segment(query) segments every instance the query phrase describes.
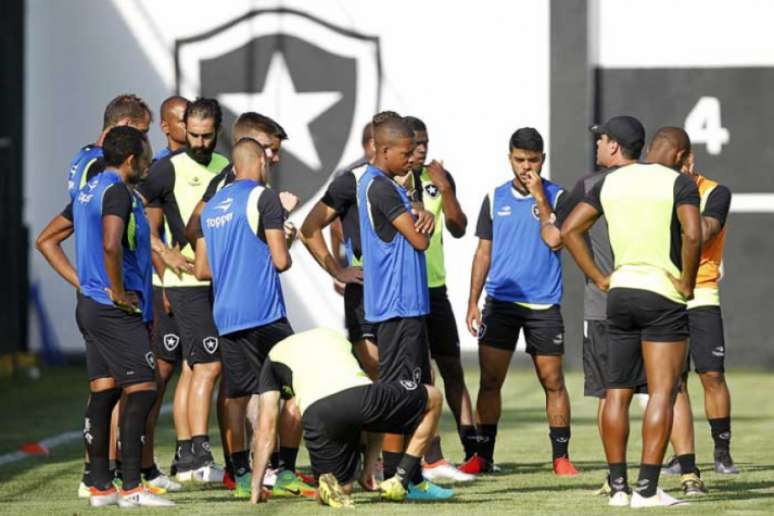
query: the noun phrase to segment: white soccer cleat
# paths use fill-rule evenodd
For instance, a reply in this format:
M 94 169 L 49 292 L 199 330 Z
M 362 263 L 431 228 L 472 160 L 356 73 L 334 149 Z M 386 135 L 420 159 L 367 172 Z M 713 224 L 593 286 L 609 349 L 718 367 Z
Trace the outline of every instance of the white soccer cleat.
M 203 467 L 193 470 L 192 475 L 194 481 L 201 483 L 222 483 L 225 473 L 224 469 L 213 463 L 202 466 Z
M 91 494 L 90 489 L 85 483 L 81 481 L 79 485 L 77 493 L 79 499 L 86 499 L 90 498 Z
M 455 482 L 471 482 L 475 480 L 475 475 L 463 472 L 454 467 L 447 460 L 441 460 L 434 463 L 425 465 L 422 470 L 422 474 L 425 479 L 431 482 L 443 481 L 445 480 Z
M 167 492 L 177 492 L 183 489 L 180 483 L 176 482 L 164 474 L 161 474 L 149 481 L 144 481 L 143 484 L 154 494 L 163 494 Z
M 264 474 L 263 481 L 263 485 L 266 487 L 272 487 L 275 485 L 277 478 L 277 470 L 269 468 L 267 468 Z
M 682 505 L 688 505 L 688 503 L 682 500 L 677 499 L 667 494 L 660 488 L 658 488 L 656 494 L 650 497 L 644 497 L 635 491 L 631 497 L 630 507 L 634 509 L 653 507 L 668 507 Z
M 630 495 L 624 491 L 617 491 L 609 498 L 608 505 L 612 507 L 626 507 L 630 505 Z
M 104 491 L 99 491 L 96 487 L 88 488 L 87 489 L 89 493 L 89 502 L 91 507 L 101 507 L 115 505 L 119 502 L 119 495 L 117 490 L 112 486 Z
M 175 506 L 175 503 L 160 496 L 154 494 L 144 487 L 142 486 L 130 491 L 122 491 L 117 504 L 122 508 L 145 507 L 168 507 Z

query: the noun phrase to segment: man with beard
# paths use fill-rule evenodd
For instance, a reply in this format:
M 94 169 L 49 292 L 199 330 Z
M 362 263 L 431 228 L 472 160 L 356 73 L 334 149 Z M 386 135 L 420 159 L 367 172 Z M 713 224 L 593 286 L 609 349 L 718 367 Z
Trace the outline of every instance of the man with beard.
M 164 100 L 160 107 L 160 127 L 166 138 L 168 145 L 154 155 L 154 161 L 160 160 L 185 147 L 186 143 L 186 132 L 184 120 L 183 120 L 189 101 L 182 96 L 174 95 Z
M 176 465 L 178 481 L 223 482 L 223 470 L 215 465 L 209 444 L 208 425 L 211 396 L 221 372 L 218 336 L 212 316 L 211 290 L 209 282 L 199 281 L 192 274 L 174 275 L 165 270 L 161 280 L 181 332 L 184 363 L 174 399 L 177 440 Z M 186 257 L 193 260 L 194 255 L 185 238 L 185 225 L 211 178 L 228 164 L 227 158 L 214 152 L 222 119 L 221 107 L 215 99 L 199 98 L 188 105 L 184 115 L 187 146 L 186 151 L 171 155 L 155 163 L 139 190 L 147 202 L 147 212 L 153 234 L 161 227 L 165 228 L 165 241 L 174 246 L 179 246 Z

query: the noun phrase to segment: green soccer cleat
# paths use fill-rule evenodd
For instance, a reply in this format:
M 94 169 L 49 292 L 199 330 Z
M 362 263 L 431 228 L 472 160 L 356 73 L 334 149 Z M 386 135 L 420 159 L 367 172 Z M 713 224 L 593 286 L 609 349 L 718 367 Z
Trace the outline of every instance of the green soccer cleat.
M 319 499 L 321 504 L 329 506 L 333 508 L 354 508 L 354 502 L 352 498 L 344 492 L 334 475 L 329 472 L 320 476 L 318 481 L 319 489 Z
M 235 481 L 234 497 L 239 498 L 250 498 L 251 494 L 252 474 L 248 472 L 242 475 L 237 475 Z
M 443 488 L 428 481 L 424 481 L 416 485 L 410 482 L 406 499 L 410 501 L 437 501 L 450 499 L 455 495 L 452 489 Z
M 386 501 L 397 502 L 403 502 L 406 498 L 407 492 L 397 477 L 394 476 L 378 484 L 381 492 L 381 498 Z
M 276 482 L 272 489 L 272 497 L 293 497 L 300 496 L 310 498 L 316 497 L 316 490 L 312 487 L 300 480 L 293 471 L 284 470 L 277 474 Z

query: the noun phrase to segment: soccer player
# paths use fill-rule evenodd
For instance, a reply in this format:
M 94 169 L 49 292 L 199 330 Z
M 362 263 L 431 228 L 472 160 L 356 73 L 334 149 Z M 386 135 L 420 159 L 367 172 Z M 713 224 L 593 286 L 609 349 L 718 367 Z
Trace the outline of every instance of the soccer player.
M 694 169 L 693 155 L 691 153 L 682 171 L 697 183 L 701 199 L 702 251 L 694 298 L 687 303 L 690 325 L 689 352 L 704 389 L 705 412 L 709 421 L 714 445 L 715 471 L 722 474 L 739 474 L 730 454 L 730 396 L 724 373 L 725 345 L 718 284 L 721 274 L 722 260 L 726 231 L 726 220 L 730 207 L 731 193 L 728 188 L 703 176 Z M 676 454 L 664 472 L 682 474 L 681 483 L 686 494 L 701 494 L 706 491 L 701 480 L 695 462 L 693 419 L 687 389 L 687 371 L 681 389 L 677 396 L 671 441 Z
M 473 261 L 470 292 L 466 321 L 469 331 L 479 339 L 480 385 L 476 407 L 479 441 L 476 454 L 463 469 L 471 473 L 495 471 L 493 458 L 498 424 L 501 414 L 501 391 L 520 331 L 524 331 L 527 347 L 546 398 L 546 409 L 555 475 L 572 475 L 578 474 L 569 459 L 570 421 L 570 402 L 563 376 L 564 329 L 560 306 L 562 295 L 562 282 L 559 237 L 548 244 L 542 240 L 541 230 L 553 220 L 564 193 L 561 186 L 539 177 L 545 158 L 542 136 L 533 128 L 525 127 L 514 132 L 510 139 L 509 157 L 514 179 L 495 188 L 483 201 L 477 225 L 478 246 Z M 485 285 L 487 294 L 483 317 L 478 306 L 479 297 Z
M 183 369 L 176 390 L 174 403 L 178 412 L 175 418 L 177 438 L 176 476 L 179 481 L 223 482 L 223 470 L 215 465 L 209 444 L 208 423 L 212 393 L 221 371 L 217 329 L 212 318 L 210 283 L 197 280 L 193 275 L 184 274 L 179 277 L 165 271 L 161 282 L 170 303 L 182 336 Z M 183 254 L 190 259 L 194 258 L 193 250 L 187 244 L 184 232 L 187 221 L 211 178 L 226 166 L 228 159 L 214 151 L 222 118 L 221 108 L 214 99 L 199 98 L 189 104 L 184 115 L 187 144 L 185 151 L 173 154 L 154 163 L 145 181 L 140 185 L 139 190 L 147 202 L 147 211 L 152 231 L 155 235 L 160 227 L 166 228 L 165 242 L 182 249 Z
M 91 489 L 90 505 L 95 506 L 117 504 L 122 507 L 145 506 L 170 506 L 175 504 L 153 494 L 141 484 L 141 460 L 143 435 L 148 416 L 156 399 L 154 364 L 146 324 L 152 320 L 151 265 L 150 231 L 141 200 L 135 195 L 133 188 L 147 171 L 151 158 L 150 149 L 142 132 L 130 127 L 117 127 L 108 132 L 103 141 L 103 157 L 106 169 L 82 187 L 73 204 L 78 278 L 81 294 L 78 301 L 77 315 L 88 337 L 87 360 L 91 392 L 85 420 L 84 435 L 88 447 L 94 485 Z M 112 484 L 108 466 L 109 429 L 111 413 L 122 394 L 126 397 L 120 420 L 123 483 L 120 495 Z
M 160 160 L 185 147 L 186 145 L 186 128 L 184 120 L 184 115 L 189 103 L 187 99 L 181 96 L 175 95 L 164 100 L 160 107 L 160 127 L 166 138 L 167 142 L 167 146 L 157 152 L 154 157 L 154 161 Z
M 363 129 L 361 143 L 365 158 L 350 169 L 338 174 L 331 182 L 322 198 L 310 211 L 301 226 L 301 241 L 323 269 L 336 281 L 344 284 L 344 294 L 345 322 L 353 349 L 362 367 L 374 382 L 378 377 L 378 351 L 376 346 L 374 325 L 366 321 L 363 303 L 363 284 L 361 240 L 357 204 L 357 184 L 374 158 L 373 132 L 371 121 Z M 347 266 L 342 266 L 337 258 L 332 255 L 323 236 L 323 229 L 332 223 L 338 217 L 341 221 Z
M 255 458 L 251 502 L 265 502 L 269 493 L 262 489 L 257 479 L 262 478 L 268 458 L 273 449 L 279 415 L 278 405 L 281 398 L 295 397 L 303 415 L 303 424 L 313 472 L 319 483 L 319 498 L 321 503 L 334 507 L 352 507 L 353 502 L 349 495 L 359 463 L 360 432 L 403 434 L 409 436 L 405 453 L 401 454 L 395 475 L 379 484 L 382 498 L 391 501 L 403 501 L 412 490 L 411 479 L 419 475 L 421 458 L 437 428 L 442 406 L 442 396 L 436 388 L 408 379 L 372 382 L 360 368 L 351 351 L 351 343 L 337 333 L 326 329 L 315 329 L 292 336 L 274 345 L 264 362 L 259 381 L 260 403 L 259 430 L 256 434 Z M 359 482 L 365 484 L 378 456 L 378 441 L 371 441 Z
M 639 158 L 645 142 L 645 131 L 638 119 L 628 116 L 616 116 L 607 121 L 603 126 L 605 132 L 597 135 L 596 161 L 603 169 L 588 174 L 579 179 L 572 190 L 559 205 L 561 209 L 557 211 L 555 224 L 543 226 L 544 241 L 555 239 L 563 222 L 575 206 L 582 201 L 595 184 L 611 171 L 636 162 Z M 584 374 L 584 395 L 598 398 L 597 422 L 600 437 L 604 444 L 602 418 L 606 395 L 607 346 L 608 336 L 606 317 L 607 293 L 600 290 L 590 279 L 586 277 L 584 293 L 584 334 L 582 351 Z M 605 276 L 613 272 L 613 258 L 610 246 L 607 224 L 603 214 L 588 231 L 588 240 L 595 264 Z M 609 477 L 598 494 L 610 495 Z M 643 385 L 637 387 L 635 392 L 648 392 L 642 378 Z
M 465 382 L 460 357 L 459 337 L 453 312 L 447 294 L 443 242 L 444 226 L 455 239 L 464 236 L 467 225 L 467 218 L 456 197 L 456 186 L 450 173 L 437 160 L 426 164 L 429 141 L 427 128 L 423 121 L 413 116 L 407 116 L 406 120 L 412 128 L 416 143 L 413 168 L 407 179 L 407 189 L 421 207 L 427 210 L 434 216 L 435 224 L 428 248 L 425 252 L 428 278 L 430 310 L 427 320 L 430 355 L 437 365 L 444 383 L 446 400 L 454 416 L 460 438 L 465 454 L 466 463 L 474 454 L 477 440 L 470 398 Z M 447 479 L 462 482 L 474 480 L 474 476 L 455 469 L 445 460 L 441 449 L 440 436 L 435 436 L 426 456 L 423 475 L 430 480 Z
M 690 142 L 683 130 L 662 127 L 653 137 L 644 163 L 636 163 L 620 167 L 604 176 L 568 216 L 562 227 L 561 238 L 581 269 L 601 290 L 608 291 L 607 313 L 608 319 L 607 395 L 603 417 L 603 432 L 612 490 L 610 505 L 636 508 L 674 505 L 680 502 L 658 488 L 659 474 L 673 419 L 673 403 L 685 365 L 689 325 L 686 301 L 692 298 L 699 261 L 701 242 L 701 223 L 699 213 L 699 195 L 695 183 L 687 176 L 678 172 L 690 152 Z M 626 447 L 628 432 L 628 410 L 635 386 L 641 383 L 643 367 L 648 386 L 649 400 L 643 418 L 643 449 L 638 482 L 631 499 L 628 494 Z M 609 276 L 604 275 L 595 264 L 587 249 L 584 234 L 602 213 L 606 216 L 614 259 L 614 272 Z M 602 145 L 610 145 L 606 127 L 593 126 L 591 130 L 601 135 Z
M 285 211 L 277 194 L 266 186 L 268 166 L 264 148 L 253 138 L 242 138 L 233 149 L 234 181 L 215 194 L 202 213 L 202 237 L 197 240 L 196 259 L 196 275 L 202 279 L 212 277 L 214 293 L 214 318 L 219 331 L 223 361 L 226 369 L 226 393 L 229 399 L 241 405 L 243 415 L 251 394 L 257 394 L 257 380 L 261 365 L 272 345 L 294 333 L 288 321 L 278 273 L 284 272 L 292 265 L 288 247 L 295 235 L 294 231 L 289 231 L 289 242 L 286 242 Z M 251 484 L 248 450 L 243 433 L 230 442 L 230 459 L 236 474 L 236 497 L 249 497 Z M 274 485 L 278 495 L 281 489 L 289 490 L 288 486 Z M 244 428 L 245 418 L 232 426 Z M 255 292 L 263 293 L 255 300 Z M 300 418 L 297 411 L 290 416 Z

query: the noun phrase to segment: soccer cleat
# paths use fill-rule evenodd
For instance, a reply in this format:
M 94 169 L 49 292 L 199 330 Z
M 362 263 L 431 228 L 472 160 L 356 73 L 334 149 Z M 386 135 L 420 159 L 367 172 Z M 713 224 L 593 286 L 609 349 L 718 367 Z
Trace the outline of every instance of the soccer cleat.
M 272 487 L 275 485 L 279 471 L 271 468 L 267 468 L 264 474 L 263 481 L 263 486 L 268 487 Z
M 408 491 L 406 496 L 406 500 L 413 501 L 435 501 L 446 500 L 454 496 L 453 490 L 441 487 L 426 480 L 418 484 L 409 483 Z
M 701 496 L 707 493 L 707 489 L 698 472 L 683 474 L 681 477 L 681 486 L 686 496 Z
M 687 505 L 687 502 L 674 498 L 667 494 L 660 488 L 658 488 L 656 494 L 650 497 L 643 497 L 636 491 L 632 494 L 630 502 L 630 507 L 634 509 L 653 507 L 669 507 L 679 505 Z
M 236 482 L 233 476 L 227 471 L 225 471 L 224 474 L 223 479 L 223 483 L 225 487 L 229 490 L 235 490 L 236 486 Z
M 403 486 L 398 478 L 394 476 L 384 481 L 379 484 L 379 489 L 381 492 L 381 498 L 386 501 L 397 502 L 402 502 L 406 499 L 407 493 L 406 489 Z
M 251 495 L 252 473 L 248 472 L 242 475 L 237 475 L 237 476 L 234 482 L 234 496 L 237 498 L 249 498 Z
M 301 472 L 299 471 L 295 471 L 295 475 L 303 482 L 308 485 L 313 486 L 317 483 L 313 475 L 309 475 Z
M 475 475 L 486 473 L 496 473 L 500 472 L 500 468 L 492 462 L 482 458 L 476 454 L 474 455 L 464 463 L 456 468 L 464 473 Z
M 475 475 L 464 472 L 454 467 L 447 461 L 443 459 L 433 463 L 425 465 L 422 470 L 422 474 L 425 479 L 429 481 L 434 482 L 441 480 L 447 480 L 455 482 L 471 482 L 475 480 Z
M 668 461 L 662 468 L 661 473 L 667 475 L 681 475 L 682 473 L 681 467 L 676 455 L 673 455 Z
M 310 498 L 316 497 L 316 489 L 303 482 L 296 476 L 294 472 L 288 470 L 284 470 L 278 473 L 275 484 L 272 489 L 272 497 L 289 497 L 300 496 Z
M 90 498 L 91 494 L 90 489 L 91 486 L 87 486 L 82 480 L 79 485 L 77 494 L 79 499 L 86 499 Z
M 617 491 L 609 497 L 608 505 L 612 507 L 626 507 L 630 505 L 630 494 L 625 491 Z
M 609 475 L 607 475 L 602 485 L 598 490 L 594 491 L 594 496 L 610 496 L 612 492 L 612 487 L 611 489 Z
M 204 465 L 192 471 L 192 480 L 199 483 L 222 483 L 224 480 L 224 470 L 213 462 L 209 462 Z
M 89 494 L 89 502 L 91 507 L 101 507 L 118 504 L 119 498 L 118 492 L 115 487 L 111 485 L 107 490 L 100 490 L 93 486 L 88 488 Z
M 553 461 L 553 471 L 555 475 L 560 476 L 576 476 L 578 473 L 576 469 L 569 459 L 568 457 L 559 457 Z
M 153 494 L 160 495 L 170 492 L 177 492 L 182 490 L 182 486 L 180 483 L 176 482 L 163 473 L 161 473 L 152 479 L 143 481 L 143 485 Z
M 354 502 L 350 495 L 346 494 L 341 487 L 334 475 L 329 472 L 320 476 L 319 481 L 319 499 L 321 504 L 329 506 L 333 508 L 350 508 L 354 507 Z
M 123 508 L 144 507 L 170 507 L 175 505 L 175 503 L 160 496 L 153 494 L 143 486 L 127 491 L 122 490 L 118 502 L 119 507 Z
M 739 474 L 739 470 L 735 465 L 728 450 L 718 450 L 716 449 L 714 453 L 714 464 L 716 472 L 722 474 Z

